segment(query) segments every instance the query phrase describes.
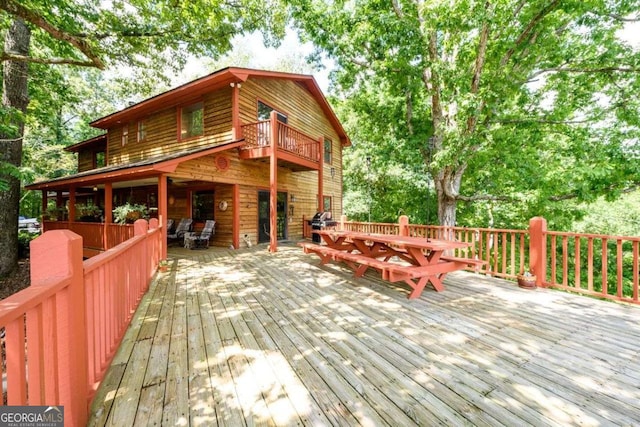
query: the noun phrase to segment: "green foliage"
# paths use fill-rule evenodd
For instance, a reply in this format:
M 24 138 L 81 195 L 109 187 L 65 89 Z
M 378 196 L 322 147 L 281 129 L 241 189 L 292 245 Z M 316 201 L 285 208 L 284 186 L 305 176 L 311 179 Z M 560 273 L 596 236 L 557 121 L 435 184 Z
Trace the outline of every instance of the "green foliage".
M 149 215 L 148 209 L 146 205 L 138 204 L 131 204 L 127 202 L 123 205 L 117 206 L 113 211 L 113 216 L 114 222 L 119 224 L 132 223 L 136 220 L 141 218 L 148 219 Z
M 18 231 L 18 252 L 19 256 L 24 257 L 30 252 L 30 242 L 39 236 L 39 234 L 32 233 L 25 231 Z
M 614 200 L 626 189 L 639 183 L 640 102 L 636 95 L 640 89 L 640 54 L 616 36 L 625 24 L 620 17 L 633 16 L 640 8 L 640 1 L 602 2 L 597 0 L 561 2 L 511 0 L 499 2 L 466 1 L 417 3 L 404 0 L 355 2 L 312 0 L 292 0 L 292 13 L 301 32 L 339 65 L 332 82 L 344 95 L 342 114 L 359 156 L 390 160 L 376 164 L 371 172 L 386 178 L 382 171 L 399 163 L 407 172 L 407 182 L 416 182 L 415 173 L 430 174 L 433 181 L 421 179 L 437 192 L 440 202 L 459 207 L 458 224 L 521 227 L 530 216 L 543 215 L 559 226 L 567 225 L 583 215 L 582 202 L 592 202 L 602 195 Z M 370 193 L 365 180 L 344 181 L 354 203 Z M 409 205 L 417 206 L 426 194 L 415 187 Z M 398 196 L 385 191 L 380 203 L 388 206 L 388 199 L 404 197 L 401 189 Z M 433 149 L 428 148 L 432 136 Z

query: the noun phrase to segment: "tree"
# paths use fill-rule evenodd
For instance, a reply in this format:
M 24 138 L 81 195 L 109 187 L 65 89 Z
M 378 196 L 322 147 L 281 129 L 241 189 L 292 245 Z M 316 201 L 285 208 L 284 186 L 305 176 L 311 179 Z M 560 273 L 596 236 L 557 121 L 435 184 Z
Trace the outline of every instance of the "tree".
M 109 2 L 66 0 L 43 2 L 36 0 L 0 0 L 0 26 L 5 30 L 5 47 L 0 56 L 3 66 L 3 100 L 0 155 L 0 185 L 4 182 L 7 189 L 0 194 L 0 276 L 5 275 L 17 264 L 17 232 L 22 141 L 29 94 L 27 87 L 30 65 L 64 65 L 104 69 L 108 67 L 125 68 L 141 82 L 149 85 L 150 77 L 156 78 L 162 76 L 167 67 L 177 70 L 183 66 L 189 55 L 217 57 L 231 48 L 231 40 L 235 35 L 262 29 L 266 43 L 275 44 L 283 36 L 286 15 L 277 3 L 254 0 L 241 0 L 234 2 L 215 0 L 192 0 L 187 2 L 134 0 Z
M 640 171 L 638 167 L 639 103 L 636 94 L 640 88 L 640 55 L 616 35 L 626 22 L 638 20 L 639 1 L 559 0 L 523 0 L 434 2 L 421 0 L 366 0 L 357 2 L 310 0 L 292 0 L 293 15 L 301 32 L 339 65 L 334 80 L 361 123 L 377 123 L 366 136 L 370 145 L 388 146 L 390 138 L 413 158 L 420 158 L 430 173 L 437 194 L 439 223 L 452 226 L 457 220 L 456 208 L 460 203 L 484 205 L 488 215 L 507 203 L 522 211 L 542 213 L 549 206 L 570 200 L 594 200 L 600 194 L 615 195 L 640 183 Z M 391 99 L 394 105 L 382 116 Z

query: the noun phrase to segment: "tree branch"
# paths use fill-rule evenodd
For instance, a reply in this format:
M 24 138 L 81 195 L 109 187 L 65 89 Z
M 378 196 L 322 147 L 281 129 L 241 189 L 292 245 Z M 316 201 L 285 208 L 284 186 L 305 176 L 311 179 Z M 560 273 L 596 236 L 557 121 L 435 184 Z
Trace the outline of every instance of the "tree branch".
M 640 21 L 640 17 L 636 16 L 637 17 L 626 18 L 620 15 L 616 14 L 610 14 L 606 15 L 613 19 L 623 22 L 633 23 L 634 22 L 638 22 Z
M 635 73 L 640 72 L 640 67 L 617 67 L 612 66 L 608 67 L 593 68 L 571 67 L 556 67 L 539 70 L 530 76 L 529 79 L 531 79 L 543 74 L 551 72 L 558 72 L 581 73 L 610 73 L 614 72 Z
M 574 193 L 569 193 L 569 194 L 554 196 L 549 196 L 548 200 L 553 202 L 569 200 L 574 199 L 579 197 L 579 195 Z M 620 191 L 623 193 L 627 193 L 635 191 L 640 188 L 640 183 L 633 183 L 633 184 L 624 188 Z M 616 190 L 618 186 L 610 186 L 605 189 L 608 192 Z
M 24 62 L 44 64 L 63 65 L 68 65 L 90 67 L 96 67 L 96 64 L 92 61 L 82 61 L 73 59 L 61 58 L 38 58 L 2 52 L 0 55 L 0 62 L 8 61 L 9 60 L 19 62 Z
M 474 72 L 472 77 L 471 90 L 471 94 L 477 94 L 479 90 L 481 77 L 485 61 L 488 42 L 489 30 L 489 22 L 485 20 L 482 27 L 476 58 Z M 467 121 L 466 133 L 469 134 L 473 133 L 477 124 L 479 114 L 484 107 L 484 102 L 481 102 L 476 113 L 470 116 Z M 487 0 L 485 4 L 485 9 L 489 10 L 490 4 Z
M 508 50 L 500 61 L 500 64 L 503 68 L 511 58 L 519 46 L 529 39 L 530 35 L 535 27 L 550 13 L 558 6 L 560 0 L 553 0 L 550 4 L 543 8 L 529 23 L 521 33 L 514 45 Z
M 400 3 L 399 5 L 398 0 L 392 0 L 392 4 L 394 11 L 398 18 L 403 19 L 404 17 L 404 13 L 401 8 Z
M 472 196 L 463 196 L 461 195 L 457 196 L 457 200 L 466 202 L 485 201 L 509 201 L 513 199 L 506 196 L 499 196 L 487 194 L 479 194 Z
M 79 50 L 94 64 L 93 66 L 100 69 L 104 69 L 104 64 L 100 58 L 93 51 L 88 42 L 57 28 L 48 22 L 41 16 L 17 2 L 13 0 L 0 0 L 0 9 L 5 11 L 11 15 L 18 17 L 40 28 L 48 33 L 56 39 L 70 44 Z

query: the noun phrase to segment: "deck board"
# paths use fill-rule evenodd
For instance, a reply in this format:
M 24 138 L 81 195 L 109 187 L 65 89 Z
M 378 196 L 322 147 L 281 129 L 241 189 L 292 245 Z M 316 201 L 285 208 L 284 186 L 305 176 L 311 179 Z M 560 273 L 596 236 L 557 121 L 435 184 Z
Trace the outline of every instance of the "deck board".
M 157 277 L 137 311 L 111 367 L 94 400 L 89 425 L 376 425 L 640 425 L 640 308 L 546 289 L 521 290 L 514 283 L 465 272 L 452 273 L 445 279 L 445 292 L 435 292 L 427 286 L 420 299 L 407 300 L 408 286 L 383 282 L 374 271 L 356 279 L 350 269 L 331 264 L 323 266 L 296 246 L 281 245 L 278 254 L 269 254 L 263 246 L 235 251 L 214 249 L 172 253 L 173 270 Z

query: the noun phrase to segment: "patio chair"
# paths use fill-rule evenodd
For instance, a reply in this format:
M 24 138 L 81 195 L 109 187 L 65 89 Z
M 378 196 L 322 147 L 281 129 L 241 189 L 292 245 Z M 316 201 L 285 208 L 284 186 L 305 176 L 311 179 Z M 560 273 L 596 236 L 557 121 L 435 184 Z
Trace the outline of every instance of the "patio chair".
M 167 220 L 166 229 L 168 234 L 170 234 L 173 232 L 173 228 L 175 224 L 174 220 L 173 219 L 169 219 Z
M 166 238 L 170 241 L 179 241 L 184 238 L 185 233 L 189 231 L 191 227 L 193 220 L 189 218 L 182 218 L 179 223 L 177 227 L 173 233 L 168 233 Z
M 202 231 L 198 234 L 190 237 L 193 241 L 192 249 L 204 249 L 208 248 L 210 239 L 213 234 L 215 234 L 215 220 L 206 220 L 205 225 Z

